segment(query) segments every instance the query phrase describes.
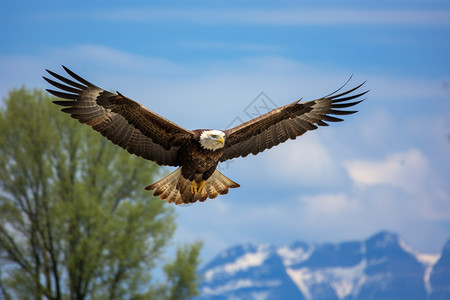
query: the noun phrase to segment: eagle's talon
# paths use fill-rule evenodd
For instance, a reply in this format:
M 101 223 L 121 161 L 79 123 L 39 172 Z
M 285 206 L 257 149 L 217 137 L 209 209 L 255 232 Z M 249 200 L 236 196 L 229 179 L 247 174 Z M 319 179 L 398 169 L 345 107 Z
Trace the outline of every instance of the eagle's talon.
M 202 191 L 202 190 L 205 186 L 206 182 L 205 180 L 202 180 L 199 185 L 198 189 L 198 193 Z
M 191 190 L 191 194 L 194 194 L 194 196 L 198 196 L 197 195 L 204 187 L 207 181 L 203 180 L 199 183 L 198 184 L 195 180 L 193 181 L 192 181 L 190 189 Z
M 191 182 L 190 191 L 191 189 L 191 194 L 197 193 L 197 184 L 195 180 Z

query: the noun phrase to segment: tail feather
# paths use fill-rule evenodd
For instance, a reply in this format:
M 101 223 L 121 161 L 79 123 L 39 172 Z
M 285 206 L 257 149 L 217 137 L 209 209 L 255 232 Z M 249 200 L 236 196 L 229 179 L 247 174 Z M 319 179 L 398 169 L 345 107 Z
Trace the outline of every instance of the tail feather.
M 145 188 L 147 190 L 154 190 L 153 196 L 160 196 L 161 199 L 165 200 L 169 203 L 173 202 L 177 205 L 183 203 L 193 203 L 197 201 L 204 201 L 209 198 L 213 199 L 219 195 L 227 194 L 229 188 L 236 188 L 241 186 L 225 176 L 217 170 L 207 179 L 204 187 L 195 197 L 191 192 L 190 188 L 192 181 L 184 178 L 181 173 L 181 168 L 178 169 L 160 180 Z

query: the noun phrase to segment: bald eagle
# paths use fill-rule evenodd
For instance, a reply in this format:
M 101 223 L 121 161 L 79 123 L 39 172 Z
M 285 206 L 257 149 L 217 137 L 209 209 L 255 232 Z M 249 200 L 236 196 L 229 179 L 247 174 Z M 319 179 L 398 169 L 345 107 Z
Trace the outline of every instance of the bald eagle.
M 142 105 L 124 96 L 119 91 L 115 94 L 105 90 L 89 82 L 63 66 L 64 70 L 75 80 L 66 78 L 49 70 L 45 70 L 58 81 L 43 77 L 49 83 L 60 90 L 46 89 L 49 93 L 66 100 L 53 102 L 64 107 L 62 111 L 69 114 L 80 122 L 88 125 L 99 132 L 113 143 L 142 158 L 153 161 L 160 165 L 178 167 L 175 171 L 145 188 L 154 191 L 153 195 L 174 204 L 189 203 L 215 198 L 220 194 L 227 194 L 229 188 L 236 188 L 240 185 L 229 179 L 216 169 L 218 163 L 239 157 L 245 157 L 251 153 L 255 155 L 265 150 L 284 142 L 289 139 L 294 139 L 307 131 L 316 129 L 320 126 L 327 126 L 327 122 L 337 122 L 343 120 L 330 115 L 348 115 L 356 112 L 341 109 L 354 106 L 364 100 L 358 99 L 369 91 L 353 93 L 361 87 L 364 83 L 344 92 L 338 93 L 343 87 L 328 95 L 312 101 L 300 103 L 301 99 L 275 109 L 265 114 L 227 130 L 216 130 L 206 129 L 188 130 L 151 111 Z

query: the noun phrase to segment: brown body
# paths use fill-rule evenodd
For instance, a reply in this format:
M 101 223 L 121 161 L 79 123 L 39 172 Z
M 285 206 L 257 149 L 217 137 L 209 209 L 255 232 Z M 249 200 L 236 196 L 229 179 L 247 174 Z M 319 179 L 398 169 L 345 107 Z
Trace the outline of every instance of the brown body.
M 203 148 L 199 143 L 200 135 L 203 131 L 208 131 L 205 129 L 199 129 L 197 130 L 193 130 L 194 135 L 191 142 L 186 143 L 186 147 L 179 148 L 178 153 L 179 160 L 178 163 L 181 167 L 181 173 L 183 177 L 191 181 L 196 180 L 198 183 L 202 180 L 207 180 L 214 172 L 223 154 L 223 149 L 220 149 L 213 151 Z
M 193 130 L 194 135 L 191 140 L 178 149 L 178 160 L 177 164 L 181 167 L 169 175 L 147 187 L 146 190 L 154 190 L 154 196 L 158 196 L 166 200 L 177 204 L 184 203 L 192 203 L 198 201 L 204 201 L 209 198 L 213 199 L 220 195 L 227 194 L 229 188 L 237 188 L 239 185 L 222 174 L 216 169 L 219 162 L 223 155 L 223 149 L 219 149 L 214 151 L 203 148 L 199 141 L 200 134 L 206 130 Z M 191 188 L 193 183 L 199 186 L 201 182 L 205 182 L 204 187 L 197 193 L 193 193 Z
M 251 153 L 255 155 L 290 139 L 294 139 L 308 131 L 316 129 L 320 126 L 327 126 L 327 122 L 338 122 L 343 120 L 330 115 L 343 115 L 352 114 L 357 111 L 341 110 L 355 105 L 364 100 L 351 101 L 364 95 L 368 91 L 352 95 L 362 84 L 339 94 L 340 89 L 324 97 L 302 103 L 298 100 L 230 129 L 220 132 L 224 138 L 219 149 L 209 150 L 202 145 L 201 135 L 209 130 L 188 130 L 151 111 L 140 104 L 118 93 L 116 94 L 103 90 L 63 67 L 75 81 L 47 70 L 46 71 L 61 82 L 44 77 L 45 80 L 61 90 L 47 90 L 52 94 L 66 100 L 53 102 L 65 107 L 62 111 L 68 113 L 74 118 L 90 126 L 115 144 L 134 154 L 162 165 L 179 167 L 177 170 L 145 189 L 154 190 L 154 195 L 176 204 L 204 201 L 208 198 L 214 198 L 221 194 L 226 194 L 229 188 L 235 188 L 240 186 L 222 174 L 216 169 L 219 162 L 239 157 L 244 157 Z

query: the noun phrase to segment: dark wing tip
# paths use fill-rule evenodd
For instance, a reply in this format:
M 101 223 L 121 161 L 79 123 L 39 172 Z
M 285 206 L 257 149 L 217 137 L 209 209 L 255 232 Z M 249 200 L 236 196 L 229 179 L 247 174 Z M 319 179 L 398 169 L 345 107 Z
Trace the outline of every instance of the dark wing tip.
M 328 115 L 324 115 L 322 118 L 322 120 L 330 122 L 342 122 L 343 120 L 343 119 L 335 117 Z
M 52 71 L 48 69 L 45 69 L 45 71 L 51 75 L 56 78 L 58 78 L 58 76 L 61 76 Z
M 49 89 L 46 89 L 46 91 L 55 96 L 61 98 L 66 99 L 75 100 L 79 98 L 79 95 L 75 94 L 73 94 L 57 91 Z
M 325 98 L 327 98 L 335 94 L 344 88 L 350 81 L 353 77 L 353 75 L 352 73 L 345 83 L 336 90 L 329 94 L 324 97 Z
M 351 76 L 344 85 L 334 92 L 325 97 L 331 99 L 331 106 L 329 111 L 323 120 L 333 122 L 339 122 L 343 120 L 329 115 L 349 115 L 358 112 L 357 110 L 341 110 L 341 109 L 353 107 L 367 99 L 365 98 L 360 100 L 360 96 L 361 97 L 369 92 L 369 90 L 355 94 L 350 94 L 362 87 L 367 81 L 365 81 L 355 87 L 343 92 L 337 94 L 350 80 L 352 78 Z
M 362 99 L 362 100 L 351 102 L 346 102 L 340 103 L 332 102 L 331 108 L 345 108 L 353 106 L 358 104 L 364 101 L 366 99 Z
M 76 82 L 56 73 L 51 71 L 47 69 L 45 69 L 50 75 L 57 79 L 66 84 L 66 85 L 56 82 L 44 76 L 43 77 L 46 81 L 54 86 L 62 89 L 68 91 L 77 93 L 86 88 L 87 87 L 83 85 L 78 82 Z
M 62 64 L 63 69 L 72 77 L 78 81 L 86 85 L 87 86 L 93 87 L 96 85 L 94 85 L 88 81 L 76 74 L 69 69 L 63 65 Z
M 327 97 L 335 99 L 349 94 L 355 91 L 363 86 L 366 82 L 365 80 L 364 82 L 351 89 L 346 91 L 339 94 L 336 94 L 336 92 L 343 88 L 342 87 L 338 90 L 333 93 L 329 94 Z M 359 97 L 367 93 L 369 91 L 365 91 L 357 95 L 352 96 L 350 96 L 354 98 Z
M 56 100 L 51 102 L 57 105 L 66 107 L 70 107 L 74 105 L 74 101 L 62 101 Z
M 351 89 L 341 93 L 337 94 L 340 91 L 349 83 L 353 76 L 352 74 L 350 77 L 343 85 L 333 92 L 325 96 L 324 98 L 330 98 L 334 99 L 351 93 L 356 90 L 360 88 L 365 84 L 366 84 L 367 80 L 363 81 L 362 83 Z M 358 97 L 370 91 L 368 90 L 355 97 Z

